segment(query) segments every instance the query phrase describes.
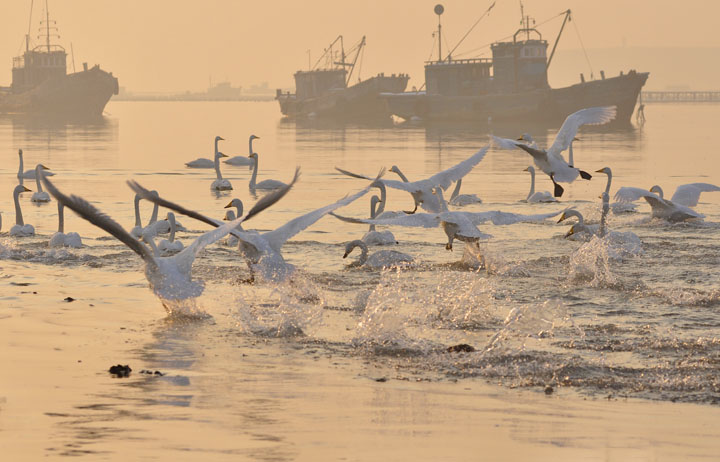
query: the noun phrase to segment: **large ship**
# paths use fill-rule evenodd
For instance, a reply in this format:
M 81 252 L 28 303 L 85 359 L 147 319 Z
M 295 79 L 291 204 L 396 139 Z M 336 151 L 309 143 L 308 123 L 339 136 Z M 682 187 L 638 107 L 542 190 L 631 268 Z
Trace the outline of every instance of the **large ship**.
M 117 78 L 96 65 L 90 68 L 83 62 L 83 69 L 78 72 L 67 73 L 67 53 L 62 46 L 51 43 L 51 38 L 55 35 L 56 27 L 52 26 L 46 2 L 45 20 L 41 22 L 41 31 L 46 43 L 30 48 L 29 32 L 26 36 L 24 54 L 13 59 L 12 82 L 11 87 L 0 87 L 0 114 L 27 114 L 49 116 L 100 117 L 111 96 L 119 91 Z
M 581 73 L 581 82 L 568 87 L 553 89 L 548 82 L 547 72 L 565 25 L 571 18 L 571 11 L 567 9 L 560 31 L 548 58 L 547 53 L 548 43 L 537 29 L 530 26 L 531 19 L 523 15 L 522 27 L 513 34 L 513 40 L 491 44 L 492 58 L 453 59 L 451 55 L 443 56 L 440 41 L 438 47 L 438 60 L 425 63 L 425 91 L 399 93 L 390 91 L 380 96 L 385 99 L 392 114 L 407 120 L 452 121 L 534 121 L 552 124 L 561 123 L 567 115 L 585 107 L 617 105 L 617 115 L 614 123 L 627 124 L 632 116 L 639 94 L 649 75 L 633 70 L 608 79 L 601 70 L 601 79 L 585 81 Z M 437 4 L 435 11 L 439 18 L 445 9 Z M 439 20 L 437 35 L 441 37 L 441 25 Z
M 403 74 L 386 76 L 381 74 L 350 85 L 351 78 L 359 57 L 365 45 L 365 37 L 345 55 L 343 37 L 339 36 L 329 46 L 311 69 L 307 71 L 297 71 L 294 75 L 296 90 L 294 94 L 277 90 L 276 96 L 283 115 L 294 118 L 301 117 L 328 117 L 344 119 L 371 119 L 391 116 L 384 101 L 378 95 L 389 92 L 398 93 L 405 91 L 410 76 Z M 334 47 L 340 44 L 339 57 L 334 52 Z M 325 65 L 322 69 L 318 67 L 324 59 Z M 354 58 L 348 58 L 354 53 Z

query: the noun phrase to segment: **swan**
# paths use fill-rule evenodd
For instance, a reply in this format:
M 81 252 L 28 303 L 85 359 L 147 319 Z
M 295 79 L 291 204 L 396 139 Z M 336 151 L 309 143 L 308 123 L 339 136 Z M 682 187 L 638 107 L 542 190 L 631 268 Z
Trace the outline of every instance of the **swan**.
M 401 217 L 371 220 L 351 218 L 332 213 L 332 215 L 341 220 L 352 223 L 361 223 L 381 225 L 392 225 L 430 228 L 441 227 L 449 240 L 445 246 L 446 250 L 452 250 L 452 245 L 455 239 L 468 243 L 476 243 L 481 239 L 493 237 L 479 230 L 476 225 L 489 221 L 496 225 L 508 225 L 523 222 L 539 221 L 556 216 L 559 212 L 536 215 L 522 215 L 499 211 L 473 212 L 449 211 L 442 195 L 442 189 L 438 187 L 433 191 L 438 197 L 443 211 L 439 213 L 417 213 Z
M 192 300 L 200 296 L 205 288 L 203 282 L 192 279 L 192 265 L 197 255 L 207 246 L 220 239 L 243 221 L 248 219 L 277 202 L 291 187 L 264 197 L 246 215 L 199 236 L 187 247 L 176 255 L 165 257 L 156 256 L 157 248 L 152 239 L 150 230 L 143 235 L 149 237 L 146 245 L 132 237 L 116 222 L 79 196 L 67 196 L 59 191 L 47 178 L 43 178 L 46 189 L 60 202 L 74 211 L 84 219 L 104 230 L 118 239 L 139 255 L 145 262 L 145 275 L 151 289 L 161 300 L 168 311 L 172 313 L 174 302 Z M 151 198 L 160 197 L 149 194 Z
M 256 190 L 272 190 L 282 188 L 286 186 L 286 184 L 280 181 L 271 179 L 264 180 L 258 183 L 256 183 L 258 168 L 258 163 L 259 158 L 257 153 L 250 153 L 250 158 L 253 159 L 254 163 L 252 176 L 249 185 L 250 192 L 254 195 Z
M 463 206 L 473 204 L 477 204 L 482 203 L 481 198 L 474 194 L 459 194 L 462 182 L 462 178 L 456 182 L 456 186 L 452 193 L 449 201 L 447 202 L 451 205 L 458 206 Z
M 444 189 L 448 188 L 452 182 L 459 180 L 471 171 L 485 156 L 489 147 L 486 146 L 468 158 L 457 164 L 426 179 L 410 182 L 402 173 L 397 166 L 392 166 L 390 170 L 400 176 L 403 181 L 391 180 L 377 180 L 383 182 L 385 186 L 406 191 L 411 194 L 415 202 L 415 209 L 411 213 L 415 213 L 419 205 L 428 212 L 435 213 L 439 213 L 443 210 L 438 197 L 433 192 L 433 188 L 439 186 Z M 346 175 L 358 178 L 372 179 L 366 176 L 355 174 L 337 168 L 335 169 Z
M 227 210 L 223 221 L 232 221 L 237 216 L 242 216 L 244 207 L 243 203 L 240 199 L 234 198 L 229 204 L 224 207 L 227 209 L 233 207 L 235 207 L 237 211 L 237 215 L 234 210 Z M 229 234 L 223 243 L 228 246 L 234 247 L 238 245 L 239 241 L 237 237 L 231 234 Z M 244 231 L 243 230 L 241 223 L 236 229 L 240 231 Z
M 343 258 L 347 258 L 352 251 L 358 246 L 361 250 L 361 254 L 358 259 L 347 266 L 350 267 L 368 267 L 374 269 L 378 269 L 394 267 L 406 265 L 414 261 L 413 257 L 407 254 L 393 250 L 382 250 L 374 253 L 368 257 L 368 246 L 363 240 L 355 240 L 346 244 Z
M 229 165 L 238 166 L 247 166 L 252 167 L 254 164 L 254 160 L 248 156 L 237 156 L 231 157 L 223 161 L 225 163 Z M 249 137 L 249 154 L 253 154 L 253 139 L 261 139 L 254 134 Z
M 168 256 L 176 254 L 183 250 L 184 246 L 182 242 L 175 240 L 176 227 L 175 216 L 173 212 L 168 212 L 167 216 L 167 220 L 170 224 L 170 234 L 169 239 L 165 239 L 161 240 L 157 246 L 160 256 Z
M 692 183 L 678 186 L 670 200 L 674 203 L 689 207 L 694 207 L 698 204 L 701 193 L 706 192 L 720 191 L 720 187 L 712 184 L 704 183 Z M 655 185 L 649 190 L 656 193 L 661 199 L 664 198 L 662 187 Z
M 37 190 L 31 197 L 31 202 L 37 202 L 41 203 L 46 202 L 50 202 L 50 196 L 47 192 L 43 191 L 40 179 L 42 173 L 39 171 L 48 169 L 42 164 L 38 164 L 35 169 L 36 174 L 35 175 Z
M 23 150 L 19 148 L 18 152 L 19 158 L 19 168 L 17 177 L 20 185 L 22 185 L 24 179 L 36 179 L 36 169 L 27 170 L 23 172 Z M 48 170 L 47 172 L 44 172 L 46 176 L 51 176 L 56 175 Z
M 325 215 L 356 200 L 368 192 L 371 186 L 369 185 L 363 189 L 336 202 L 293 219 L 272 231 L 264 232 L 231 230 L 232 234 L 240 239 L 239 251 L 245 259 L 252 274 L 253 280 L 257 276 L 266 281 L 280 282 L 291 276 L 295 270 L 294 266 L 286 262 L 282 254 L 282 248 L 286 241 L 316 222 Z M 162 206 L 217 227 L 221 225 L 220 221 L 212 219 L 161 198 L 152 196 L 147 190 L 135 182 L 131 182 L 129 186 L 147 200 L 156 201 Z M 272 196 L 289 189 L 299 176 L 299 169 L 297 169 L 294 178 L 288 186 L 270 194 Z
M 219 161 L 220 157 L 228 157 L 222 153 L 217 152 L 215 156 L 214 162 L 214 166 L 216 174 L 216 179 L 212 183 L 210 189 L 215 191 L 232 190 L 232 186 L 229 180 L 223 178 L 220 169 L 220 163 Z
M 17 185 L 14 189 L 13 194 L 16 216 L 16 223 L 9 231 L 10 236 L 19 237 L 27 237 L 35 235 L 35 230 L 33 226 L 29 224 L 25 224 L 23 220 L 22 213 L 19 201 L 19 195 L 23 192 L 27 192 L 32 191 L 23 185 Z
M 580 110 L 568 116 L 558 132 L 552 145 L 546 150 L 537 149 L 515 141 L 492 136 L 493 143 L 500 148 L 506 149 L 513 146 L 524 150 L 532 156 L 536 165 L 552 179 L 555 188 L 554 197 L 561 197 L 565 189 L 557 183 L 559 182 L 572 183 L 579 175 L 584 179 L 588 180 L 593 177 L 588 173 L 568 164 L 561 156 L 562 151 L 570 148 L 581 125 L 594 125 L 607 123 L 614 119 L 616 114 L 616 106 L 608 107 L 593 107 Z
M 672 222 L 678 222 L 695 219 L 701 219 L 705 216 L 697 212 L 686 206 L 661 197 L 662 189 L 656 185 L 647 190 L 635 187 L 622 187 L 615 193 L 615 200 L 622 203 L 628 203 L 643 198 L 650 204 L 652 210 L 651 215 L 654 218 L 660 218 Z M 681 201 L 686 201 L 687 198 L 683 192 L 679 197 Z
M 527 197 L 526 196 L 525 202 L 529 203 L 558 202 L 549 192 L 545 191 L 535 191 L 535 170 L 533 166 L 528 166 L 524 171 L 530 172 L 531 178 L 531 185 L 530 190 Z
M 570 230 L 565 235 L 566 238 L 570 238 L 572 240 L 588 240 L 593 236 L 598 234 L 599 224 L 595 224 L 589 225 L 585 224 L 583 215 L 578 211 L 574 209 L 567 209 L 562 214 L 557 223 L 560 223 L 572 217 L 577 218 L 578 222 L 571 226 Z
M 201 158 L 185 163 L 186 167 L 191 168 L 215 168 L 215 160 L 218 156 L 218 154 L 222 154 L 222 157 L 228 157 L 218 151 L 218 142 L 225 139 L 221 137 L 216 135 L 214 142 L 214 154 L 213 159 Z
M 626 203 L 615 201 L 610 206 L 614 214 L 629 213 L 636 212 L 636 205 L 632 203 Z M 608 178 L 605 190 L 604 192 L 609 195 L 612 179 L 612 171 L 609 167 L 605 167 L 595 172 L 597 173 L 605 173 Z
M 397 241 L 391 231 L 375 231 L 375 225 L 371 224 L 368 231 L 361 239 L 365 244 L 372 245 L 382 245 L 397 244 Z M 376 218 L 376 205 L 381 202 L 381 208 L 378 212 L 382 212 L 382 203 L 378 196 L 371 196 L 371 213 L 370 218 L 372 219 Z
M 76 232 L 64 233 L 64 204 L 58 201 L 58 231 L 53 234 L 49 242 L 49 247 L 63 247 L 82 248 L 82 241 L 80 235 Z

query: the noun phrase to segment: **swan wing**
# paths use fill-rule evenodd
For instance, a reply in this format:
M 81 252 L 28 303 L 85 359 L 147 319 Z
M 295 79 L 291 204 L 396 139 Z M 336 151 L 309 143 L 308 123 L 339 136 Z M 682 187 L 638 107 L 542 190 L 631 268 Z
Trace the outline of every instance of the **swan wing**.
M 656 194 L 642 188 L 632 187 L 620 187 L 614 197 L 614 201 L 621 203 L 628 203 L 636 201 L 644 197 L 650 197 L 659 198 Z
M 519 143 L 518 141 L 510 139 L 498 137 L 490 134 L 490 142 L 491 146 L 500 149 L 508 150 L 509 149 L 516 149 L 519 145 L 524 143 Z
M 525 151 L 531 155 L 535 161 L 537 165 L 548 164 L 548 155 L 546 151 L 539 149 L 534 148 L 523 144 L 517 144 L 516 146 Z
M 559 156 L 561 152 L 569 148 L 579 129 L 583 125 L 596 125 L 608 123 L 616 117 L 616 106 L 607 106 L 605 107 L 594 107 L 582 109 L 568 116 L 558 132 L 552 145 L 548 150 L 553 155 Z
M 704 183 L 694 183 L 690 184 L 682 185 L 677 188 L 671 199 L 673 203 L 689 207 L 693 207 L 697 205 L 702 192 L 707 192 L 720 191 L 720 187 L 712 184 Z
M 455 182 L 461 179 L 471 171 L 477 164 L 481 162 L 487 153 L 489 146 L 485 146 L 477 152 L 468 158 L 452 167 L 438 173 L 425 180 L 421 180 L 421 183 L 426 183 L 428 187 L 423 189 L 428 189 L 439 186 L 443 189 L 447 189 L 451 183 Z
M 345 222 L 360 224 L 373 224 L 377 225 L 418 227 L 431 228 L 439 226 L 440 222 L 438 214 L 430 213 L 417 213 L 387 218 L 375 219 L 360 219 L 342 216 L 331 212 L 331 215 Z
M 58 190 L 52 182 L 42 175 L 42 180 L 46 188 L 55 198 L 59 202 L 71 209 L 84 219 L 107 232 L 122 242 L 139 255 L 146 263 L 154 265 L 156 264 L 152 253 L 149 248 L 133 237 L 119 224 L 81 197 L 73 195 L 67 196 Z
M 528 215 L 511 213 L 500 211 L 488 211 L 475 213 L 471 212 L 463 212 L 474 225 L 480 224 L 489 221 L 496 225 L 510 225 L 523 222 L 538 222 L 558 215 L 563 211 L 541 214 L 534 214 Z
M 216 228 L 201 235 L 192 242 L 189 246 L 185 247 L 182 251 L 172 258 L 179 260 L 188 259 L 191 264 L 197 255 L 206 247 L 214 243 L 228 234 L 243 222 L 243 217 L 227 222 Z

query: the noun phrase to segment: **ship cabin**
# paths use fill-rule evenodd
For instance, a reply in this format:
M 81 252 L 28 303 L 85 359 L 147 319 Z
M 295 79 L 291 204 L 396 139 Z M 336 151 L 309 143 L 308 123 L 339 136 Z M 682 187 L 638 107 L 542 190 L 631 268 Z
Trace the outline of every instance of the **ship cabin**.
M 488 59 L 466 59 L 454 60 L 447 58 L 446 60 L 440 61 L 427 62 L 425 66 L 425 74 L 427 94 L 432 95 L 455 96 L 469 96 L 488 93 L 492 90 L 492 84 L 491 73 L 492 61 Z
M 525 28 L 517 31 L 514 36 L 512 42 L 499 42 L 491 45 L 493 56 L 493 76 L 495 91 L 499 93 L 509 93 L 549 88 L 547 76 L 547 43 L 536 29 Z M 526 34 L 526 40 L 517 40 L 517 36 L 522 33 Z M 536 33 L 539 38 L 529 38 L 532 32 Z
M 334 89 L 343 89 L 347 87 L 346 81 L 347 71 L 344 69 L 320 69 L 322 70 L 302 71 L 297 71 L 294 75 L 296 90 L 296 98 L 301 99 L 314 98 L 322 95 Z
M 66 60 L 67 54 L 62 46 L 56 45 L 51 45 L 47 46 L 43 45 L 30 50 L 26 50 L 23 56 L 13 58 L 12 81 L 12 92 L 22 92 L 34 87 L 51 77 L 57 76 L 61 77 L 66 75 Z

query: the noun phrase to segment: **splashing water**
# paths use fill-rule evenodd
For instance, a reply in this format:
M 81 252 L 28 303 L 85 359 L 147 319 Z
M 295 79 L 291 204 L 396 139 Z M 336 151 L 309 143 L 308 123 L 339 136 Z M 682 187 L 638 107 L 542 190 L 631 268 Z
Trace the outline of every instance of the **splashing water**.
M 578 282 L 584 281 L 595 287 L 608 286 L 616 283 L 616 278 L 613 274 L 610 268 L 610 244 L 608 239 L 593 236 L 591 240 L 580 246 L 572 256 L 569 263 L 569 272 L 568 276 L 571 281 Z

